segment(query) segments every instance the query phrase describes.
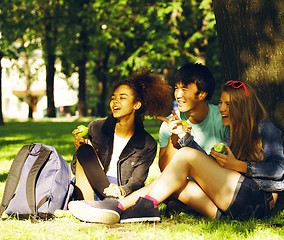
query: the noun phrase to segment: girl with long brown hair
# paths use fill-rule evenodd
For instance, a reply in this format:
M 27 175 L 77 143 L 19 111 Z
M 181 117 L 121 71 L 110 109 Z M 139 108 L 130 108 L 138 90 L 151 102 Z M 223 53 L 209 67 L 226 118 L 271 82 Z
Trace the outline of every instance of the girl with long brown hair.
M 225 85 L 223 87 L 223 92 L 229 93 L 230 99 L 230 113 L 229 111 L 230 124 L 231 140 L 229 145 L 236 158 L 239 159 L 258 162 L 262 160 L 264 152 L 263 153 L 262 142 L 259 133 L 259 124 L 262 120 L 266 118 L 266 111 L 253 90 L 248 84 L 244 85 L 244 83 L 239 83 L 240 85 L 243 84 L 243 87 L 247 87 L 245 93 L 250 92 L 250 97 L 242 93 L 244 92 L 243 88 L 234 88 L 229 84 L 238 84 L 230 81 Z

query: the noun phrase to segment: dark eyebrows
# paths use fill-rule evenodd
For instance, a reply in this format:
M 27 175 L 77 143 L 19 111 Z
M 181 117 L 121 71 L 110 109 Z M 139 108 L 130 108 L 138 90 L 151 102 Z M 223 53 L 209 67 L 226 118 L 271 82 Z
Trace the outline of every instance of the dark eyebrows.
M 177 83 L 177 85 L 176 83 L 174 87 L 177 88 L 188 88 L 188 87 L 181 83 Z M 179 86 L 178 87 L 178 85 L 179 85 Z
M 124 93 L 120 93 L 119 96 L 128 96 L 128 94 Z M 113 92 L 112 97 L 116 95 L 114 94 Z

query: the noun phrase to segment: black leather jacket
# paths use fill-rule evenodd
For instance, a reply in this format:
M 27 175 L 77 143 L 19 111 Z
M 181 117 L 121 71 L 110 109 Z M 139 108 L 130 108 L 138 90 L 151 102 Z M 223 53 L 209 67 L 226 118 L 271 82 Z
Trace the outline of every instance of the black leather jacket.
M 145 130 L 142 122 L 140 123 L 136 123 L 135 128 L 135 132 L 120 155 L 117 168 L 117 176 L 118 184 L 125 192 L 127 196 L 134 191 L 139 189 L 144 186 L 144 184 L 149 172 L 149 168 L 153 162 L 157 151 L 157 144 L 154 138 L 147 132 Z M 112 115 L 105 119 L 101 119 L 93 121 L 89 124 L 89 137 L 104 167 L 106 173 L 110 164 L 113 149 L 114 132 L 116 120 Z

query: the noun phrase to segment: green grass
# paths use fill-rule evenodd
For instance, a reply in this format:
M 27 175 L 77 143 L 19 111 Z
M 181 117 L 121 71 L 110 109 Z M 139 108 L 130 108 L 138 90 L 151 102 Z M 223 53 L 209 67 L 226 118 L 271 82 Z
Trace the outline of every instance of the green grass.
M 284 233 L 282 229 L 284 222 L 284 216 L 283 205 L 283 196 L 270 216 L 262 220 L 237 221 L 229 220 L 215 221 L 198 215 L 191 211 L 186 213 L 179 211 L 170 215 L 166 214 L 165 204 L 161 204 L 160 208 L 162 215 L 162 219 L 161 223 L 139 223 L 107 225 L 88 223 L 81 222 L 73 217 L 39 222 L 34 224 L 27 220 L 23 221 L 13 220 L 9 220 L 0 222 L 0 239 L 258 239 L 284 239 Z M 54 146 L 67 162 L 70 163 L 75 149 L 73 142 L 72 130 L 79 124 L 83 124 L 87 125 L 90 119 L 85 119 L 84 121 L 68 122 L 59 122 L 55 121 L 41 122 L 7 122 L 4 126 L 0 126 L 0 199 L 2 199 L 3 192 L 6 180 L 11 163 L 17 153 L 22 146 L 34 142 L 39 142 Z M 146 120 L 145 125 L 148 131 L 153 135 L 155 139 L 158 139 L 159 120 Z M 159 173 L 157 156 L 154 163 L 151 167 L 147 183 L 152 181 Z

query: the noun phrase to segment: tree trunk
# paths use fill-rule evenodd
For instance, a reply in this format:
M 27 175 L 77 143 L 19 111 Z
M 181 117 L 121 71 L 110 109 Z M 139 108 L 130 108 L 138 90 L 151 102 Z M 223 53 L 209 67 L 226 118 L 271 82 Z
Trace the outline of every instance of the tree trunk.
M 48 55 L 46 66 L 46 78 L 47 96 L 47 116 L 50 117 L 56 117 L 56 112 L 54 98 L 54 81 L 55 69 L 54 65 L 55 61 L 55 55 L 54 55 L 50 53 Z
M 269 119 L 279 128 L 284 132 L 284 89 L 283 62 L 283 17 L 283 0 L 240 0 L 236 1 L 220 0 L 214 0 L 213 4 L 216 21 L 217 32 L 221 50 L 225 75 L 225 80 L 242 80 L 251 84 L 256 90 L 268 113 Z
M 2 64 L 1 64 L 3 56 L 2 52 L 0 50 L 0 125 L 4 125 L 4 123 L 2 111 Z
M 28 55 L 24 50 L 23 55 L 24 61 L 23 68 L 26 81 L 26 85 L 27 101 L 29 109 L 28 116 L 29 119 L 33 119 L 33 98 L 31 92 L 31 87 L 32 81 L 30 73 L 29 60 Z M 23 41 L 22 47 L 24 47 L 24 43 Z
M 79 61 L 78 67 L 79 71 L 78 70 L 79 76 L 79 85 L 78 102 L 78 108 L 79 116 L 82 117 L 86 116 L 86 59 L 83 59 Z
M 96 70 L 98 79 L 98 90 L 99 100 L 97 104 L 97 115 L 101 117 L 105 117 L 107 113 L 106 108 L 106 103 L 107 85 L 106 87 L 107 81 L 107 65 L 110 53 L 109 49 L 105 52 L 100 54 L 100 61 L 98 64 L 98 69 Z
M 47 99 L 47 116 L 50 117 L 56 117 L 56 112 L 54 100 L 54 85 L 55 67 L 55 63 L 56 57 L 55 53 L 56 45 L 56 27 L 53 28 L 50 16 L 47 11 L 46 15 L 45 24 L 45 44 L 44 51 L 45 49 L 46 73 L 46 77 Z
M 97 104 L 97 116 L 101 117 L 105 117 L 107 113 L 106 108 L 105 101 L 106 103 L 106 77 L 102 68 L 101 68 L 98 75 L 98 90 L 99 100 Z
M 86 27 L 82 24 L 82 29 L 79 40 L 80 48 L 80 58 L 78 62 L 79 84 L 78 102 L 78 106 L 79 116 L 82 117 L 86 116 L 86 71 L 87 55 L 87 51 L 88 35 L 86 31 Z

